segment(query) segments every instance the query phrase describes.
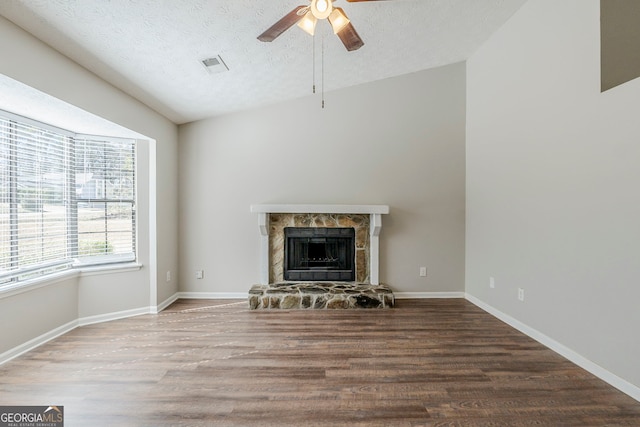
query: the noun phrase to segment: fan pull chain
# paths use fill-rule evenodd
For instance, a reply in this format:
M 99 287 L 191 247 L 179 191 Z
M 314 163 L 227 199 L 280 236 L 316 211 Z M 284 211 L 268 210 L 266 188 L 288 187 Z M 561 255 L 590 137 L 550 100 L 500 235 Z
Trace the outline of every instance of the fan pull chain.
M 315 94 L 316 92 L 316 83 L 315 66 L 316 62 L 315 53 L 316 49 L 315 36 L 312 36 L 312 88 L 312 93 Z
M 324 93 L 325 89 L 324 74 L 324 33 L 322 36 L 322 41 L 321 46 L 322 44 L 321 55 L 321 70 L 322 90 L 322 109 L 326 108 L 325 107 Z

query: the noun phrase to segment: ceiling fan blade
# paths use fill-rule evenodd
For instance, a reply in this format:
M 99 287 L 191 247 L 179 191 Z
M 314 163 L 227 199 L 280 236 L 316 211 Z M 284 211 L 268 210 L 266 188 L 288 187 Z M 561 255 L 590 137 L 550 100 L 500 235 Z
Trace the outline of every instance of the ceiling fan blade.
M 267 42 L 271 42 L 299 21 L 303 17 L 297 13 L 304 9 L 309 8 L 307 6 L 298 6 L 257 37 L 259 41 Z
M 358 49 L 364 45 L 363 41 L 360 37 L 351 23 L 349 23 L 337 34 L 340 39 L 348 51 L 353 51 Z

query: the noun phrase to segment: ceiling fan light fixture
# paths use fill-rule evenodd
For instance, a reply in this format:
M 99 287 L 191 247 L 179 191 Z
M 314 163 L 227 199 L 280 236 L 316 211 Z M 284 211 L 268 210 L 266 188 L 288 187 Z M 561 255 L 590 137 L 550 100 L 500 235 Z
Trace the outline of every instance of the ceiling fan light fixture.
M 329 15 L 328 19 L 332 27 L 334 34 L 337 34 L 345 28 L 350 22 L 350 21 L 344 12 L 341 8 L 334 8 L 330 15 Z
M 313 15 L 311 11 L 308 11 L 301 20 L 297 24 L 299 28 L 300 28 L 312 36 L 314 35 L 317 22 L 317 18 Z
M 330 0 L 311 0 L 310 10 L 314 16 L 318 19 L 327 19 L 333 10 L 332 1 Z

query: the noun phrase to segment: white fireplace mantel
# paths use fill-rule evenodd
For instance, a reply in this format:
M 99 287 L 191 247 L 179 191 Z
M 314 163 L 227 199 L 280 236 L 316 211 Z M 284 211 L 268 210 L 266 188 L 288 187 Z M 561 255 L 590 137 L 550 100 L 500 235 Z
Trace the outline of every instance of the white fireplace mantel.
M 346 205 L 324 204 L 257 204 L 250 206 L 250 212 L 258 214 L 258 223 L 261 235 L 261 255 L 260 284 L 269 284 L 269 223 L 268 221 L 270 213 L 312 213 L 335 214 L 370 214 L 370 270 L 369 275 L 371 284 L 379 285 L 379 236 L 382 226 L 382 215 L 389 213 L 389 205 Z
M 389 214 L 389 205 L 347 205 L 325 204 L 257 204 L 250 207 L 252 213 L 315 213 L 338 214 Z

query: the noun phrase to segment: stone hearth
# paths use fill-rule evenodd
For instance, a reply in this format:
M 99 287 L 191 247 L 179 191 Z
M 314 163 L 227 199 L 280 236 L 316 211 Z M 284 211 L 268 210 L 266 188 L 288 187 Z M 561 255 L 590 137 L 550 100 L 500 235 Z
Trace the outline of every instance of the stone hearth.
M 382 225 L 382 215 L 389 214 L 389 205 L 317 205 L 271 204 L 269 205 L 251 205 L 250 210 L 258 215 L 258 225 L 261 236 L 260 249 L 260 282 L 249 290 L 249 305 L 252 310 L 263 309 L 338 309 L 361 308 L 389 308 L 394 306 L 394 294 L 388 286 L 379 284 L 379 238 Z M 355 282 L 345 282 L 317 281 L 322 279 L 315 277 L 315 281 L 303 281 L 299 279 L 288 281 L 284 280 L 285 227 L 320 228 L 354 228 L 354 254 Z
M 300 283 L 288 282 L 283 282 L 266 285 L 254 285 L 249 292 L 249 304 L 251 310 L 262 309 L 338 309 L 361 308 L 392 308 L 395 302 L 393 293 L 387 285 L 376 285 L 347 282 L 304 282 Z

